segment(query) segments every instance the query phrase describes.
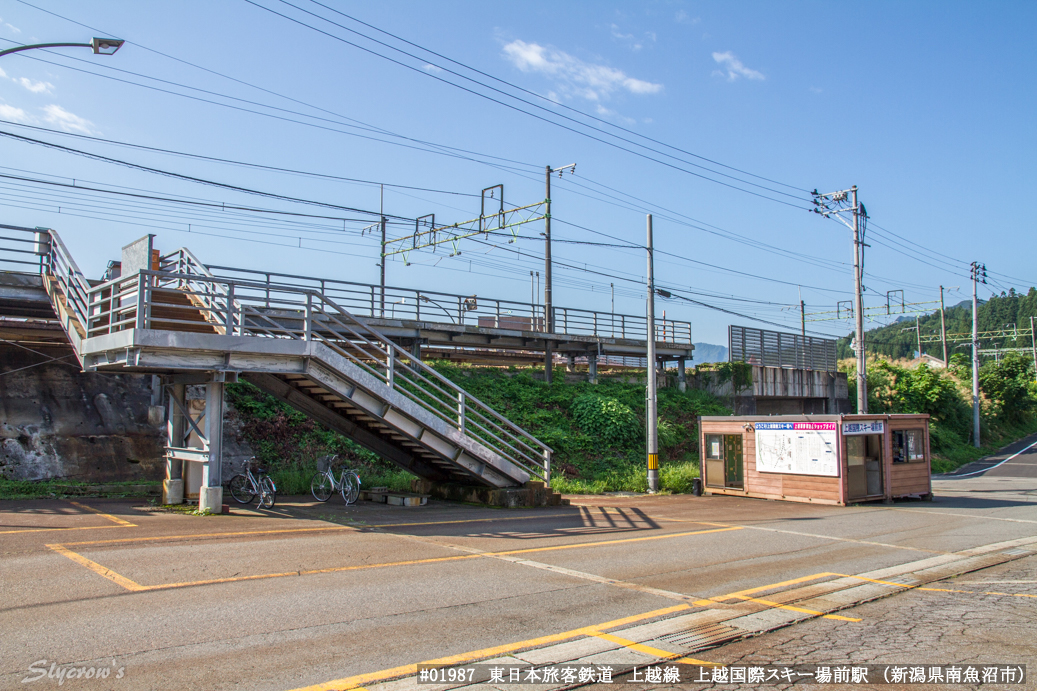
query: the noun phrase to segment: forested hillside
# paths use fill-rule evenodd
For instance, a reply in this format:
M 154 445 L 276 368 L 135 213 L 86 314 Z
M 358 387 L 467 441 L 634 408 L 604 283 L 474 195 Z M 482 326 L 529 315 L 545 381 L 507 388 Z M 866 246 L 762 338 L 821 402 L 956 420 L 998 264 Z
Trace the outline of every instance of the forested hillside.
M 978 328 L 980 332 L 1014 327 L 1029 330 L 1030 317 L 1037 317 L 1037 289 L 1031 287 L 1025 295 L 1012 290 L 990 297 L 987 301 L 980 304 L 978 312 Z M 894 359 L 913 358 L 917 348 L 917 336 L 914 330 L 915 322 L 912 316 L 887 326 L 866 331 L 866 347 L 869 354 L 879 354 Z M 971 333 L 971 303 L 945 309 L 948 334 Z M 920 316 L 919 323 L 923 336 L 940 336 L 940 315 L 938 310 L 932 313 Z M 1030 347 L 1031 341 L 1029 335 L 1017 339 L 1007 338 L 984 340 L 981 347 Z M 855 356 L 850 349 L 851 335 L 838 340 L 838 355 L 840 359 Z M 941 342 L 922 343 L 922 352 L 941 358 L 943 354 Z M 955 352 L 966 352 L 967 348 L 955 348 L 961 341 L 948 343 L 948 357 Z

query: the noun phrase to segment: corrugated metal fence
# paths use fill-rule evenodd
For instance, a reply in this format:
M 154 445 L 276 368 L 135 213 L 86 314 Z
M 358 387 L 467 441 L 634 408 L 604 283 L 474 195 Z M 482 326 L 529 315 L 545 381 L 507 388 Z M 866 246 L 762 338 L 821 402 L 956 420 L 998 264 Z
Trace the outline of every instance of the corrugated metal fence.
M 800 336 L 800 335 L 731 325 L 729 329 L 729 361 L 772 367 L 784 367 L 810 370 L 837 371 L 836 340 Z

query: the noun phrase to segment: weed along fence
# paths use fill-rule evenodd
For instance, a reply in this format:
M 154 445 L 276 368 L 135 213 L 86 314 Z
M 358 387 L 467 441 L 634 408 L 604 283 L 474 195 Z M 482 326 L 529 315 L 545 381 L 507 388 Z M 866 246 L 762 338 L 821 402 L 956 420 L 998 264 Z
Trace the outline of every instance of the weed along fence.
M 707 493 L 838 505 L 879 500 L 889 502 L 896 498 L 913 497 L 931 498 L 929 415 L 810 415 L 701 417 L 700 428 L 704 485 Z

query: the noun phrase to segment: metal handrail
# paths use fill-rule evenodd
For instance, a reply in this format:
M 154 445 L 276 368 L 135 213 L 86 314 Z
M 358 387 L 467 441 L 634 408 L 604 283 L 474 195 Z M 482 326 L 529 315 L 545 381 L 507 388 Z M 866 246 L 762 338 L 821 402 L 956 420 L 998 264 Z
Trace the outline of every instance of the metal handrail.
M 116 278 L 90 289 L 88 299 L 90 317 L 87 323 L 88 337 L 130 328 L 151 328 L 156 323 L 176 329 L 176 325 L 201 323 L 172 316 L 179 310 L 186 314 L 202 314 L 208 324 L 237 335 L 319 341 L 448 424 L 549 484 L 551 448 L 386 338 L 318 290 L 211 276 L 202 264 L 183 254 L 180 260 L 165 265 L 183 272 L 142 270 L 136 275 Z M 190 307 L 157 302 L 154 296 L 173 290 L 194 299 Z M 301 316 L 287 321 L 269 313 L 269 306 L 290 309 Z M 152 309 L 158 305 L 168 311 L 160 317 L 152 316 Z M 464 402 L 459 414 L 459 396 Z
M 429 320 L 445 315 L 451 324 L 540 332 L 544 332 L 546 323 L 544 306 L 524 302 L 461 295 L 385 285 L 384 311 L 380 285 L 215 265 L 206 266 L 208 275 L 233 280 L 254 280 L 276 290 L 285 287 L 299 288 L 301 282 L 344 305 L 353 315 L 374 318 Z M 564 335 L 590 335 L 614 338 L 647 338 L 647 318 L 643 315 L 629 315 L 557 306 L 554 310 L 554 333 Z M 691 323 L 682 321 L 656 319 L 656 342 L 692 344 Z M 423 316 L 423 297 L 435 308 L 426 308 Z

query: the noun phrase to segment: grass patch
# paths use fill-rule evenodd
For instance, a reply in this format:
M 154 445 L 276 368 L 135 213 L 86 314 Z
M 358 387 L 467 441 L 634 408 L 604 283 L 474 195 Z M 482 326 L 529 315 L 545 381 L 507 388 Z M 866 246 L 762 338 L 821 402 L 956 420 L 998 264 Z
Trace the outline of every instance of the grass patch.
M 157 481 L 128 481 L 104 483 L 87 483 L 63 479 L 52 479 L 33 481 L 9 479 L 0 477 L 0 500 L 17 500 L 47 498 L 102 497 L 111 498 L 144 497 L 152 495 L 162 484 Z
M 567 478 L 563 477 L 552 478 L 552 489 L 563 494 L 602 494 L 606 492 L 647 492 L 647 472 L 644 464 L 630 465 L 607 472 L 594 479 Z M 701 476 L 698 461 L 684 461 L 665 463 L 660 467 L 660 493 L 690 493 L 692 489 L 692 481 Z

